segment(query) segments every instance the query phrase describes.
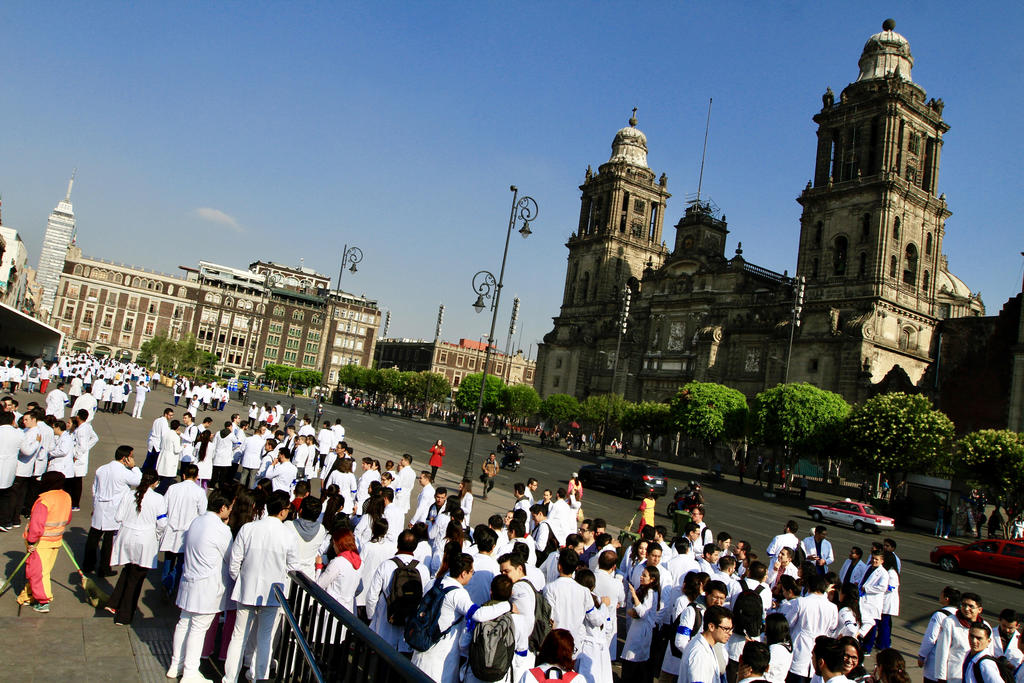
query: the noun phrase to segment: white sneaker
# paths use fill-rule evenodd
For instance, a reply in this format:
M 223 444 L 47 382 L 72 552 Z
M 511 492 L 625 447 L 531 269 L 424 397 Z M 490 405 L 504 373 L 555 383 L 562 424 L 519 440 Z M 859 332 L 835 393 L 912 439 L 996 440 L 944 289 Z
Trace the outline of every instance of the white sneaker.
M 166 678 L 171 679 L 178 679 L 182 674 L 182 669 L 173 665 L 169 668 L 166 673 Z

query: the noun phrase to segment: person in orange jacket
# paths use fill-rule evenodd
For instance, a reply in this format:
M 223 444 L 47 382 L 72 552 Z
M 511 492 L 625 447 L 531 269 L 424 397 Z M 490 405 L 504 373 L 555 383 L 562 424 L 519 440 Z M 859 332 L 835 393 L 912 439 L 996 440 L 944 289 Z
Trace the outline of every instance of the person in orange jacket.
M 50 611 L 49 604 L 53 598 L 50 579 L 51 572 L 62 544 L 62 535 L 72 516 L 70 495 L 63 490 L 65 476 L 58 471 L 44 473 L 40 480 L 40 493 L 31 510 L 31 516 L 23 535 L 29 555 L 25 567 L 27 583 L 17 599 L 20 605 L 31 605 L 36 612 L 45 613 Z

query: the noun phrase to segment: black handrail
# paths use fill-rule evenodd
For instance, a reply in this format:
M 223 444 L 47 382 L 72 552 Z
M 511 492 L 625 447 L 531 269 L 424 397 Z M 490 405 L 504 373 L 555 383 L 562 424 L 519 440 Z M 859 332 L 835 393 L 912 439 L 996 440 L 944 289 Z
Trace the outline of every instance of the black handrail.
M 394 682 L 431 683 L 431 679 L 338 602 L 303 572 L 291 571 L 287 598 L 279 587 L 273 588 L 286 620 L 274 649 L 274 658 L 278 664 L 274 679 L 281 682 L 322 683 L 328 681 L 389 683 Z

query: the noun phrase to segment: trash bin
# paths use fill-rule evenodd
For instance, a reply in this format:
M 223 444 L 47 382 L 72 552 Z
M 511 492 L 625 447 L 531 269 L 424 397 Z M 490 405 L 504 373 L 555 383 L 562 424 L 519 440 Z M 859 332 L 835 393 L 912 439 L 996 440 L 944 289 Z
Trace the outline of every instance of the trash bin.
M 673 532 L 678 535 L 684 534 L 685 525 L 692 521 L 691 513 L 687 510 L 682 509 L 678 509 L 674 511 L 673 520 Z
M 636 540 L 640 537 L 639 533 L 634 532 L 627 530 L 623 530 L 619 532 L 618 540 L 620 544 L 619 552 L 620 560 Z

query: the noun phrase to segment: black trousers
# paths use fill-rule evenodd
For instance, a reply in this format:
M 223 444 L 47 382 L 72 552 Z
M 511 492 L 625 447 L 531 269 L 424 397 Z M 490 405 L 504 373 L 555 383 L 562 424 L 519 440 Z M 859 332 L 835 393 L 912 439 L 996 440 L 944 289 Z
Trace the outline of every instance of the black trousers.
M 16 477 L 11 489 L 11 496 L 9 514 L 9 518 L 0 521 L 5 526 L 13 526 L 21 523 L 22 509 L 24 505 L 28 488 L 32 478 L 30 477 Z
M 115 623 L 122 624 L 129 624 L 136 613 L 139 599 L 149 569 L 130 563 L 124 566 L 108 602 L 107 607 L 115 610 Z
M 14 504 L 14 483 L 9 487 L 4 489 L 0 489 L 0 526 L 7 528 L 11 526 L 10 520 L 14 515 L 16 511 Z
M 227 486 L 231 485 L 234 481 L 236 474 L 236 467 L 234 464 L 225 466 L 213 466 L 213 469 L 211 485 L 216 487 Z
M 71 498 L 71 503 L 73 508 L 79 508 L 82 493 L 83 481 L 83 477 L 70 477 L 65 479 L 64 488 L 63 486 L 64 491 L 68 493 Z
M 87 538 L 84 555 L 84 561 L 82 567 L 84 571 L 95 571 L 99 573 L 105 573 L 111 570 L 110 563 L 113 541 L 117 530 L 101 530 L 94 528 L 90 528 Z M 97 550 L 100 550 L 99 563 L 97 563 Z

